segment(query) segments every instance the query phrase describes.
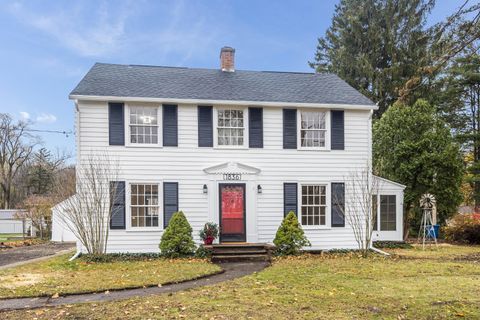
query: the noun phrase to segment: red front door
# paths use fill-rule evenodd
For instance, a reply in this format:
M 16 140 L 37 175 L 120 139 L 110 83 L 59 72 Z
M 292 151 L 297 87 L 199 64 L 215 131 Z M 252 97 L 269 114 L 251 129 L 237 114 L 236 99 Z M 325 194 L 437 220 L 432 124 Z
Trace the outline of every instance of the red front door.
M 220 242 L 229 242 L 246 241 L 245 212 L 245 184 L 219 184 L 220 204 Z

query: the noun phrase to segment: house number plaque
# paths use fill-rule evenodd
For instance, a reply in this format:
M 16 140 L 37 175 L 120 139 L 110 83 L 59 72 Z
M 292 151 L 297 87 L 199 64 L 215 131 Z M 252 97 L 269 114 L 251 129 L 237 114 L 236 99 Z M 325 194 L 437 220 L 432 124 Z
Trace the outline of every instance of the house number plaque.
M 241 180 L 242 176 L 242 174 L 240 173 L 224 173 L 223 176 L 223 180 L 230 181 L 236 181 Z

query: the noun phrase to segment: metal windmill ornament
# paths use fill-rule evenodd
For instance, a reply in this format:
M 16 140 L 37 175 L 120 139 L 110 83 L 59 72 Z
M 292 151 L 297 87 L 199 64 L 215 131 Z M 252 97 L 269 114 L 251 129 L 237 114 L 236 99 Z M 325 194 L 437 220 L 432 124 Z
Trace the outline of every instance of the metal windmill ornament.
M 426 193 L 421 196 L 420 201 L 420 207 L 423 213 L 419 232 L 418 240 L 422 239 L 422 247 L 424 250 L 426 242 L 434 243 L 437 247 L 437 238 L 435 232 L 434 226 L 435 222 L 434 215 L 436 215 L 436 199 L 432 194 Z

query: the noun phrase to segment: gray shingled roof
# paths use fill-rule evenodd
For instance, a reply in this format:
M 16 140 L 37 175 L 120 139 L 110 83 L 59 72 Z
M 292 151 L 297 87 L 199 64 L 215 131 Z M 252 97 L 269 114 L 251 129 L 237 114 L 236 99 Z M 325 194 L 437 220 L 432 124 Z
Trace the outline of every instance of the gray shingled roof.
M 322 73 L 318 74 L 310 73 L 247 71 L 223 72 L 222 70 L 153 66 L 125 65 L 96 63 L 71 93 L 72 95 L 128 97 L 179 99 L 225 100 L 242 101 L 335 104 L 374 105 L 371 101 L 334 74 Z

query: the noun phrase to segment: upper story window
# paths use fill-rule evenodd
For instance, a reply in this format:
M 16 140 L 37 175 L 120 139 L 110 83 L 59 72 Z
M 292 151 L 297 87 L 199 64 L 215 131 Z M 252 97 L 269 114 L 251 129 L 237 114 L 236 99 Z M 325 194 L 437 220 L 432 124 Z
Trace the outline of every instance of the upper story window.
M 246 121 L 245 117 L 245 113 L 243 109 L 217 109 L 217 146 L 245 146 L 245 125 Z
M 301 190 L 301 224 L 305 226 L 322 226 L 326 225 L 326 185 L 302 185 Z
M 129 109 L 130 142 L 130 143 L 135 144 L 158 144 L 158 108 L 154 107 L 137 107 L 131 106 Z
M 131 196 L 130 200 L 131 218 L 131 227 L 159 227 L 159 197 L 158 184 L 131 184 Z
M 327 121 L 327 112 L 323 111 L 300 111 L 300 148 L 326 148 Z

